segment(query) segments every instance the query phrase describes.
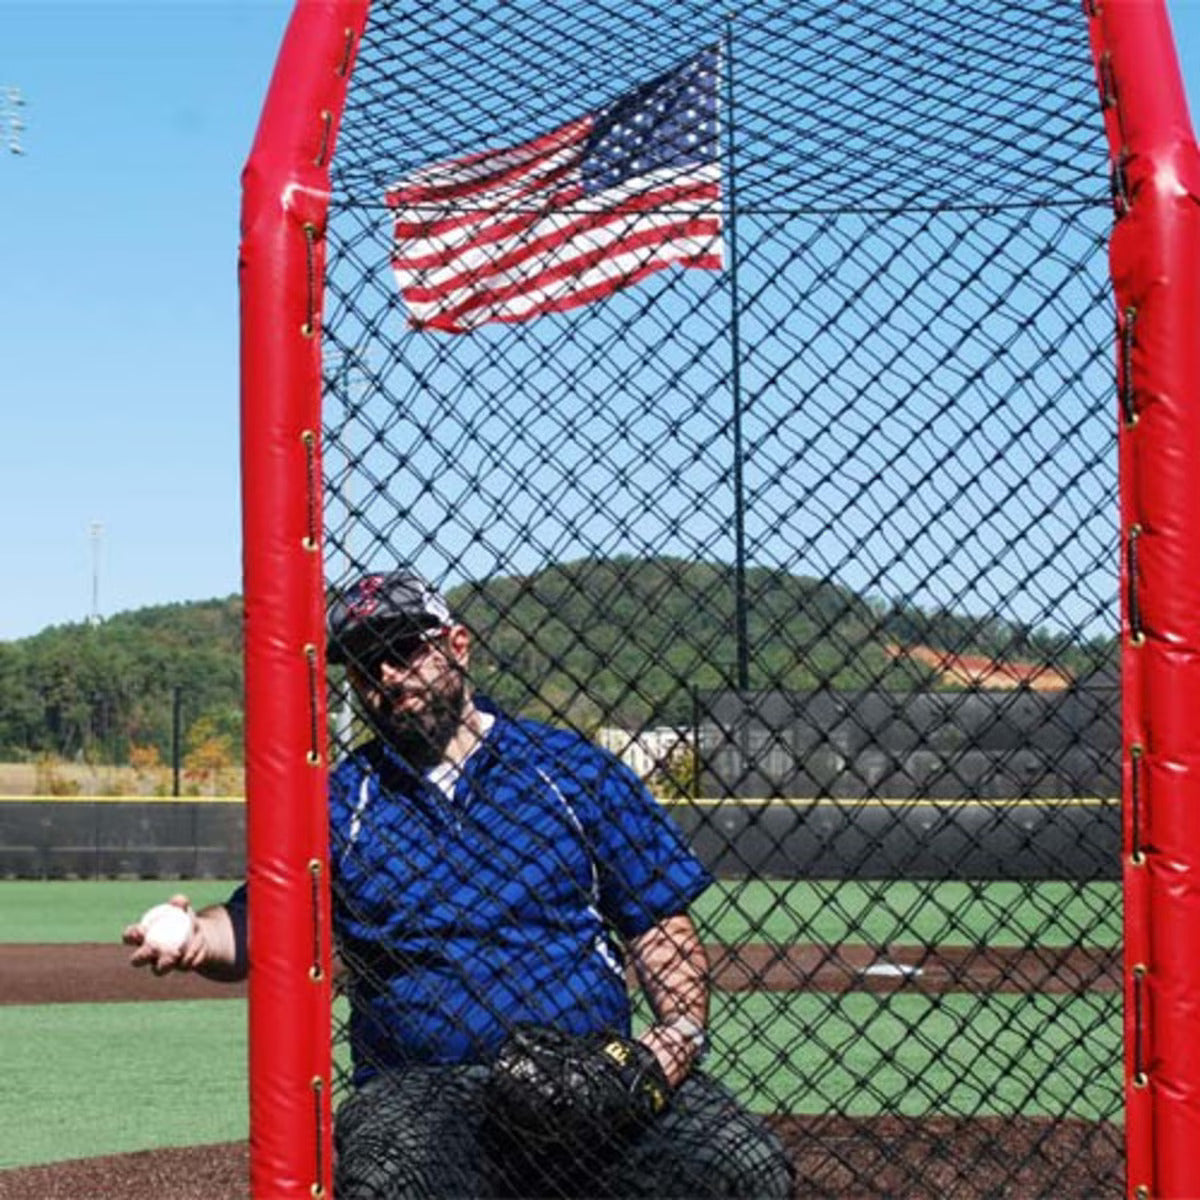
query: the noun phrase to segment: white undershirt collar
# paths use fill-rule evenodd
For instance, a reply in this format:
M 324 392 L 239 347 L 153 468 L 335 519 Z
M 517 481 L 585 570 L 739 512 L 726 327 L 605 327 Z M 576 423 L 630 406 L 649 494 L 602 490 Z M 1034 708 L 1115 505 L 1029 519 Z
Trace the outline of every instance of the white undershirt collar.
M 453 800 L 456 785 L 470 759 L 476 754 L 495 723 L 495 717 L 491 712 L 479 711 L 479 736 L 470 752 L 461 761 L 443 759 L 425 772 L 425 779 L 434 786 L 449 800 Z

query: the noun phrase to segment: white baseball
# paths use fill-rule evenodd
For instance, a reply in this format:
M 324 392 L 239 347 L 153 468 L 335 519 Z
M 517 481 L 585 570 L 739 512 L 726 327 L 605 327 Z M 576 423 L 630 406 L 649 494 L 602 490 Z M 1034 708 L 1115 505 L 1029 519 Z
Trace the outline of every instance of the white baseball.
M 142 915 L 139 922 L 144 931 L 144 944 L 161 953 L 176 954 L 183 949 L 192 933 L 193 925 L 192 915 L 189 911 L 172 904 L 162 903 L 151 908 Z

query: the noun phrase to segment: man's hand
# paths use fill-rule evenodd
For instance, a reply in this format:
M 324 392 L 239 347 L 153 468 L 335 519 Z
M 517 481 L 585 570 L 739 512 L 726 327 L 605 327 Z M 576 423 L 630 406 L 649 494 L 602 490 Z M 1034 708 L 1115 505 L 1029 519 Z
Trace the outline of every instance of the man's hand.
M 170 898 L 170 903 L 187 911 L 192 917 L 192 933 L 179 951 L 167 951 L 148 944 L 144 927 L 136 922 L 124 928 L 122 939 L 123 943 L 135 948 L 129 962 L 135 967 L 148 967 L 157 975 L 164 975 L 174 971 L 195 971 L 207 977 L 219 980 L 233 980 L 241 977 L 241 973 L 235 970 L 236 953 L 232 923 L 224 906 L 215 905 L 194 913 L 187 895 L 177 894 Z

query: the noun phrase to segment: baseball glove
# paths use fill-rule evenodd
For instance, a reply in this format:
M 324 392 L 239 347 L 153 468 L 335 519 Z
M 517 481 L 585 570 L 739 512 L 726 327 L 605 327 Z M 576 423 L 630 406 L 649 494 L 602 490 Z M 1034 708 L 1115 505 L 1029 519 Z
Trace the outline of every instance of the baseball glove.
M 555 1149 L 584 1154 L 609 1141 L 645 1127 L 669 1106 L 670 1086 L 653 1053 L 641 1043 L 612 1034 L 577 1036 L 542 1027 L 518 1026 L 502 1046 L 489 1078 L 488 1103 L 491 1116 L 508 1134 L 530 1149 Z

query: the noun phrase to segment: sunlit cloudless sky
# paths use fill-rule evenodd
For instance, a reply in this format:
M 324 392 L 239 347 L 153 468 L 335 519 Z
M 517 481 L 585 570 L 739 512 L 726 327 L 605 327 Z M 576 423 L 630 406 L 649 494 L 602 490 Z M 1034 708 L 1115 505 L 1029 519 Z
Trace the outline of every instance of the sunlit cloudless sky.
M 28 636 L 46 627 L 145 606 L 228 595 L 242 590 L 238 441 L 238 303 L 236 269 L 241 174 L 291 5 L 287 0 L 157 0 L 153 3 L 0 0 L 0 88 L 19 87 L 24 102 L 20 157 L 0 144 L 0 558 L 0 641 Z M 1168 0 L 1194 127 L 1200 107 L 1200 0 Z

